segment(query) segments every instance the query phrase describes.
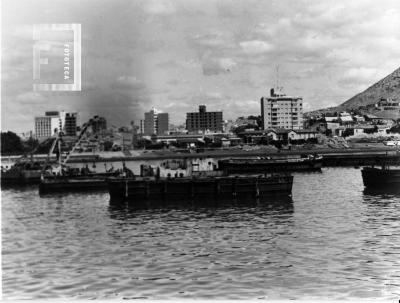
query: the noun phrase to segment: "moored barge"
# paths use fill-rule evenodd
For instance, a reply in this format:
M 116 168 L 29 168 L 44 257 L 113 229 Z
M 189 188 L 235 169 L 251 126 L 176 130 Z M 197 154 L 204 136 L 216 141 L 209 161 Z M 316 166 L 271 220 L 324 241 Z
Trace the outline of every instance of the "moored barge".
M 381 168 L 369 167 L 365 167 L 361 170 L 363 181 L 365 187 L 370 189 L 389 190 L 400 190 L 400 169 L 391 169 L 385 166 Z
M 234 176 L 212 177 L 196 177 L 165 178 L 149 177 L 127 178 L 107 178 L 109 192 L 111 201 L 126 201 L 161 200 L 200 199 L 207 199 L 211 198 L 224 199 L 228 199 L 245 196 L 252 197 L 261 197 L 273 195 L 283 195 L 290 196 L 292 191 L 293 176 L 289 175 L 278 175 L 274 176 Z
M 118 172 L 112 172 L 108 173 L 93 173 L 82 175 L 62 175 L 46 176 L 42 175 L 40 180 L 39 187 L 39 194 L 41 195 L 54 193 L 67 192 L 97 191 L 107 191 L 107 183 L 106 179 L 109 177 L 115 176 L 119 174 Z
M 222 160 L 218 162 L 219 169 L 223 170 L 225 174 L 244 173 L 254 173 L 277 172 L 307 171 L 320 171 L 322 167 L 322 156 L 309 155 L 299 158 L 269 159 L 271 158 L 245 158 Z

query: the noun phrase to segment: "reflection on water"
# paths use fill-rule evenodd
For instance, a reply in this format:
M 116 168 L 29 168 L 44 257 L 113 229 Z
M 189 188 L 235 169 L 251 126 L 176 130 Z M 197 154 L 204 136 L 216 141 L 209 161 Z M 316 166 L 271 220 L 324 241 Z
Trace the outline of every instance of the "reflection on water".
M 344 299 L 398 299 L 400 292 L 400 236 L 398 219 L 400 215 L 400 196 L 393 194 L 372 194 L 364 191 L 360 171 L 350 168 L 323 169 L 323 174 L 295 174 L 293 199 L 260 201 L 227 201 L 211 208 L 205 203 L 187 201 L 183 204 L 151 205 L 139 209 L 133 204 L 111 205 L 107 193 L 68 194 L 39 197 L 36 187 L 12 188 L 2 189 L 3 294 L 5 299 L 46 298 L 115 298 L 186 299 L 190 298 L 249 299 L 316 299 L 321 298 Z
M 396 197 L 400 197 L 400 187 L 399 187 L 387 186 L 389 187 L 371 188 L 365 188 L 363 191 L 364 195 L 367 196 L 385 197 L 390 196 Z
M 133 211 L 139 210 L 166 209 L 197 210 L 208 209 L 206 210 L 230 207 L 254 207 L 270 209 L 291 209 L 293 212 L 293 200 L 291 196 L 278 196 L 258 198 L 251 198 L 219 199 L 212 198 L 208 200 L 198 200 L 198 199 L 178 201 L 164 200 L 139 200 L 124 202 L 119 201 L 115 202 L 110 202 L 110 209 L 127 209 Z

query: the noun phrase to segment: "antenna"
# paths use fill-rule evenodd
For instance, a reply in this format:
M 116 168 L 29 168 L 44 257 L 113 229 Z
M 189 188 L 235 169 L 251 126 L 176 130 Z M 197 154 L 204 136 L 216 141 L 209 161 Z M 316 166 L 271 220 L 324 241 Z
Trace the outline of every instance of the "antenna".
M 276 65 L 276 84 L 275 86 L 277 91 L 279 91 L 279 65 Z
M 283 93 L 283 88 L 284 87 L 280 86 L 279 77 L 279 72 L 280 66 L 278 63 L 275 68 L 276 70 L 276 91 L 277 95 L 281 95 L 282 97 Z

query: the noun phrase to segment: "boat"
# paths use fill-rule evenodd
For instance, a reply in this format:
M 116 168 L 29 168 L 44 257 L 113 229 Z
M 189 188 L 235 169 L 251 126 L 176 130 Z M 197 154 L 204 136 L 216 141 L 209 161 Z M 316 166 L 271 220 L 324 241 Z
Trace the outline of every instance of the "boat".
M 120 176 L 124 174 L 124 169 L 120 170 L 115 170 L 99 173 L 89 171 L 86 165 L 86 168 L 78 169 L 72 169 L 67 167 L 58 173 L 55 173 L 44 171 L 41 176 L 39 186 L 39 194 L 41 195 L 55 193 L 67 192 L 98 191 L 107 191 L 107 184 L 106 179 L 110 177 Z
M 40 180 L 39 187 L 39 194 L 41 195 L 54 193 L 69 192 L 96 191 L 107 191 L 107 184 L 106 179 L 109 177 L 118 175 L 115 173 L 96 173 L 94 174 L 83 175 L 69 176 L 62 175 L 48 176 L 42 176 Z
M 308 171 L 320 171 L 322 167 L 322 163 L 323 157 L 316 155 L 304 155 L 297 158 L 291 158 L 273 159 L 268 157 L 248 158 L 242 158 L 222 160 L 218 161 L 218 167 L 227 174 L 238 173 L 253 173 L 276 172 Z
M 370 189 L 391 190 L 396 190 L 400 188 L 400 169 L 392 169 L 383 164 L 381 168 L 371 167 L 363 167 L 361 171 L 362 175 L 363 182 L 365 187 Z
M 111 201 L 129 201 L 160 200 L 171 201 L 193 199 L 208 199 L 213 198 L 222 199 L 227 198 L 229 199 L 246 196 L 253 197 L 261 197 L 271 195 L 291 195 L 293 180 L 293 176 L 286 174 L 281 174 L 277 175 L 242 176 L 198 177 L 178 177 L 174 178 L 168 177 L 159 177 L 155 176 L 151 177 L 119 178 L 108 178 L 107 181 Z
M 42 170 L 44 164 L 39 162 L 16 162 L 12 167 L 7 170 L 2 168 L 1 173 L 1 185 L 16 184 L 30 184 L 39 183 Z

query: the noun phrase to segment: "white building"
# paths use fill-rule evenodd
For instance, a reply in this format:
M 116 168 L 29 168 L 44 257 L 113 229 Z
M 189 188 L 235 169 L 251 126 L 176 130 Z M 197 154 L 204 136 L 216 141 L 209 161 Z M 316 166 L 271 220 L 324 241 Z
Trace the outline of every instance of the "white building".
M 48 138 L 56 134 L 61 131 L 65 134 L 69 134 L 73 128 L 73 122 L 75 122 L 75 130 L 77 121 L 78 113 L 67 113 L 64 111 L 47 111 L 44 116 L 38 116 L 34 118 L 35 128 L 35 134 L 36 138 L 41 139 Z
M 143 129 L 143 134 L 148 135 L 154 135 L 152 134 L 162 135 L 167 134 L 169 130 L 169 117 L 168 113 L 163 113 L 154 108 L 149 112 L 146 112 L 144 116 Z
M 51 111 L 47 112 L 46 111 L 44 116 L 35 117 L 35 134 L 38 139 L 50 137 L 57 133 L 64 128 L 65 122 L 65 111 L 58 112 L 60 111 Z
M 270 97 L 261 97 L 261 113 L 263 125 L 263 129 L 273 128 L 296 129 L 301 129 L 303 126 L 303 101 L 301 97 L 294 97 L 288 96 L 281 94 L 276 94 L 272 88 Z

